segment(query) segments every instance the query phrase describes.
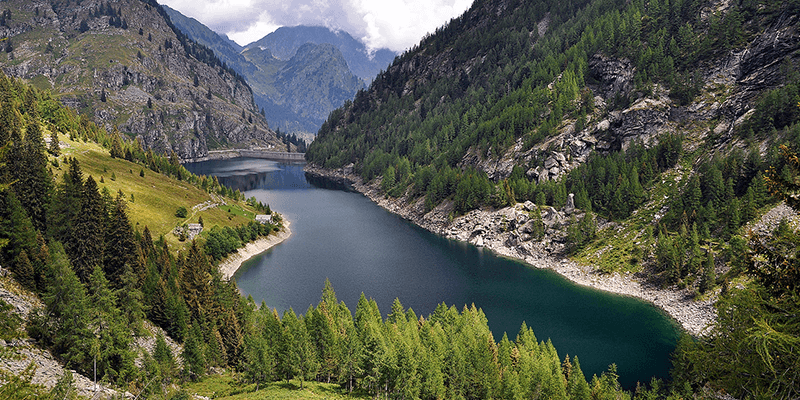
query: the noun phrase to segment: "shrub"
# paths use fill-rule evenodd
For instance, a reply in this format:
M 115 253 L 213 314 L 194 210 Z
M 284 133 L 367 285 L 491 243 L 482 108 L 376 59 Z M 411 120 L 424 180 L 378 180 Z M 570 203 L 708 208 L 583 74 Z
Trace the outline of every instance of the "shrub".
M 183 205 L 176 210 L 175 216 L 179 218 L 186 218 L 188 215 L 188 210 Z

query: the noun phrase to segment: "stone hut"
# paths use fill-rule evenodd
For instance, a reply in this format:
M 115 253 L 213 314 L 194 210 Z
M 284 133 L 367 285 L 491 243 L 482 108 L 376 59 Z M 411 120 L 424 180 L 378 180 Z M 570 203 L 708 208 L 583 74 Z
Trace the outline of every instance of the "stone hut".
M 271 224 L 272 222 L 272 215 L 260 214 L 255 216 L 255 221 L 260 223 L 263 224 Z
M 191 223 L 187 225 L 188 235 L 189 240 L 193 239 L 202 232 L 203 228 L 203 226 L 199 224 L 195 223 Z

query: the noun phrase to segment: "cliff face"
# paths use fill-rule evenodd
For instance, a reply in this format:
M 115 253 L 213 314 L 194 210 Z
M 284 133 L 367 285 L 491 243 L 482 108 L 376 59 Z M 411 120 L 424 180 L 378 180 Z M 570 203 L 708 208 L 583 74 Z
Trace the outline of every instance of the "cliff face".
M 162 152 L 175 151 L 181 158 L 190 159 L 205 156 L 209 149 L 254 146 L 267 147 L 281 144 L 255 106 L 252 92 L 244 80 L 217 60 L 211 51 L 179 35 L 154 1 L 101 1 L 87 0 L 75 2 L 12 0 L 3 3 L 3 8 L 10 10 L 11 15 L 0 29 L 0 36 L 7 37 L 6 51 L 0 54 L 0 66 L 6 74 L 28 80 L 41 89 L 52 90 L 66 105 L 91 116 L 109 131 L 116 127 L 130 138 L 138 138 L 146 146 Z

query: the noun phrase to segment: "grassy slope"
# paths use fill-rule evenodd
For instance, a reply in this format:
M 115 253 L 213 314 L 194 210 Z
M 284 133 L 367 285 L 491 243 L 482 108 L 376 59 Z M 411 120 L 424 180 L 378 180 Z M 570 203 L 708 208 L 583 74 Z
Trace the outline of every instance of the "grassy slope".
M 59 159 L 59 168 L 52 168 L 58 182 L 66 168 L 64 160 L 68 157 L 75 157 L 79 162 L 85 177 L 92 175 L 101 190 L 105 187 L 115 196 L 121 189 L 128 201 L 130 222 L 136 229 L 143 230 L 146 225 L 154 238 L 164 235 L 168 242 L 176 249 L 185 246 L 187 242 L 181 243 L 171 231 L 178 225 L 198 222 L 199 216 L 203 217 L 205 229 L 209 229 L 215 225 L 224 226 L 235 226 L 254 220 L 255 211 L 242 203 L 208 193 L 186 182 L 166 177 L 138 164 L 122 159 L 111 159 L 108 152 L 97 144 L 71 140 L 66 136 L 60 135 L 62 150 Z M 191 207 L 207 202 L 219 203 L 221 205 L 199 212 L 195 211 Z M 175 216 L 176 210 L 183 205 L 189 212 L 188 218 L 179 218 Z M 139 174 L 144 169 L 144 178 Z M 112 175 L 117 178 L 112 181 Z M 103 183 L 99 182 L 102 176 Z
M 202 381 L 188 384 L 185 388 L 188 392 L 214 399 L 249 400 L 274 399 L 366 399 L 370 396 L 347 395 L 347 392 L 342 390 L 338 384 L 330 384 L 307 381 L 303 383 L 304 388 L 300 390 L 300 380 L 291 379 L 288 383 L 284 381 L 276 382 L 260 386 L 257 392 L 254 384 L 245 385 L 237 381 L 228 373 L 221 375 L 214 375 L 206 377 Z

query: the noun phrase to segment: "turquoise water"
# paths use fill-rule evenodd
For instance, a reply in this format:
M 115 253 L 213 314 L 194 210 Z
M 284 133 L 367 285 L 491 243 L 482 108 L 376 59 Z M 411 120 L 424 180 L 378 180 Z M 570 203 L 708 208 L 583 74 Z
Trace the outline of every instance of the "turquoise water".
M 304 164 L 286 164 L 254 159 L 235 159 L 186 165 L 194 173 L 217 176 L 222 183 L 245 192 L 247 197 L 254 196 L 285 216 L 291 223 L 292 237 L 245 263 L 235 276 L 242 293 L 281 311 L 291 307 L 300 314 L 318 303 L 325 278 L 330 279 L 339 299 L 353 312 L 361 293 L 376 300 L 384 314 L 388 313 L 393 300 L 398 297 L 404 306 L 413 308 L 417 315 L 427 315 L 440 303 L 462 307 L 473 303 L 484 311 L 497 341 L 505 332 L 514 340 L 523 320 L 532 327 L 539 340 L 551 339 L 561 357 L 578 355 L 586 377 L 604 372 L 612 362 L 617 364 L 621 384 L 632 389 L 637 381 L 648 382 L 652 376 L 666 378 L 670 367 L 669 356 L 675 347 L 678 333 L 672 321 L 658 309 L 648 303 L 575 285 L 551 271 L 535 269 L 522 263 L 500 257 L 489 251 L 434 235 L 382 209 L 361 194 L 326 187 L 324 182 L 314 185 L 307 180 L 302 170 Z

